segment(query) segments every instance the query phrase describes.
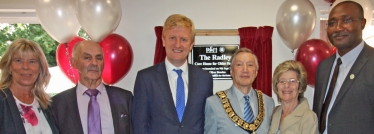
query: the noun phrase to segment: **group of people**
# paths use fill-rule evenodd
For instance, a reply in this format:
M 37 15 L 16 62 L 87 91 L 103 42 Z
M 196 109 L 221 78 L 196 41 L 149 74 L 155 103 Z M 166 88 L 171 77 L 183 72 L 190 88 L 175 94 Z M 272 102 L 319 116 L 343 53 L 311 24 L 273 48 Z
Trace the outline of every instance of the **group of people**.
M 231 61 L 232 86 L 226 90 L 220 91 L 213 95 L 213 82 L 211 74 L 198 67 L 188 64 L 187 57 L 194 44 L 195 38 L 195 30 L 194 25 L 190 19 L 180 14 L 175 14 L 168 17 L 164 25 L 162 39 L 166 52 L 166 58 L 164 62 L 139 71 L 136 78 L 133 94 L 127 90 L 103 84 L 101 77 L 104 66 L 104 60 L 103 51 L 97 42 L 91 41 L 84 41 L 77 43 L 74 47 L 70 61 L 72 66 L 79 70 L 80 79 L 77 85 L 50 98 L 44 90 L 50 79 L 47 62 L 41 48 L 35 42 L 25 39 L 15 40 L 8 48 L 0 60 L 0 134 L 11 134 L 39 133 L 48 134 L 109 134 L 113 133 L 120 134 L 234 134 L 248 133 L 257 134 L 313 134 L 370 133 L 374 132 L 374 81 L 374 49 L 366 44 L 362 39 L 362 32 L 366 22 L 361 4 L 351 1 L 346 1 L 338 4 L 332 9 L 329 15 L 327 31 L 330 41 L 338 49 L 336 53 L 320 63 L 317 71 L 316 82 L 312 111 L 309 107 L 308 102 L 304 95 L 307 86 L 306 71 L 301 63 L 291 60 L 283 62 L 276 67 L 272 82 L 273 90 L 277 97 L 280 105 L 276 107 L 272 98 L 253 88 L 252 84 L 255 79 L 260 68 L 255 54 L 247 48 L 240 48 L 234 54 Z

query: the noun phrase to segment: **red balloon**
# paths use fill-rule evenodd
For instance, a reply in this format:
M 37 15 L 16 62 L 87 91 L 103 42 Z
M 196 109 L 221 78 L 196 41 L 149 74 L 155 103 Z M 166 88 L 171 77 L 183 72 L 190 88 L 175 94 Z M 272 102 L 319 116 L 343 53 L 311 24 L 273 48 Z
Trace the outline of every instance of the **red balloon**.
M 332 46 L 331 49 L 332 54 L 335 54 L 337 50 L 338 49 L 334 46 Z
M 78 36 L 77 36 L 73 38 L 69 43 L 61 44 L 57 47 L 56 56 L 56 60 L 59 67 L 62 72 L 67 76 L 70 81 L 76 84 L 77 84 L 79 79 L 79 75 L 78 70 L 74 69 L 71 65 L 70 63 L 70 59 L 72 56 L 72 51 L 75 44 L 81 41 L 85 40 L 85 39 Z
M 301 62 L 304 66 L 306 70 L 307 74 L 307 82 L 309 86 L 314 88 L 315 86 L 316 69 L 317 69 L 319 63 L 323 60 L 332 55 L 331 49 L 329 45 L 325 41 L 318 39 L 310 39 L 303 43 L 298 49 L 296 55 L 296 61 L 297 61 Z
M 104 69 L 102 75 L 103 82 L 107 84 L 114 84 L 124 77 L 129 71 L 132 65 L 133 58 L 133 54 L 131 46 L 129 42 L 123 37 L 117 34 L 111 34 L 108 36 L 99 43 L 103 50 L 104 54 Z

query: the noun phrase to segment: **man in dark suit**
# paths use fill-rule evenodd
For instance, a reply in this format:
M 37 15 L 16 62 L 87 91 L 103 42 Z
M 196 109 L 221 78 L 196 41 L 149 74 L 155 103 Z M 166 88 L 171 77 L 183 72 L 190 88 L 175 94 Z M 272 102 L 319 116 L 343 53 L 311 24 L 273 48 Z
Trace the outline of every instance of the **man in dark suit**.
M 179 14 L 175 14 L 168 17 L 164 24 L 162 41 L 166 51 L 166 60 L 161 63 L 142 70 L 138 72 L 134 89 L 133 112 L 134 134 L 200 134 L 204 132 L 204 110 L 206 98 L 213 94 L 213 82 L 211 74 L 198 67 L 188 64 L 187 59 L 188 55 L 194 44 L 195 29 L 191 19 Z
M 319 128 L 321 133 L 327 134 L 335 134 L 350 133 L 365 134 L 374 132 L 374 68 L 374 48 L 371 47 L 362 40 L 362 30 L 364 29 L 366 21 L 363 14 L 363 9 L 361 5 L 352 1 L 345 1 L 336 5 L 331 11 L 329 15 L 327 32 L 329 39 L 337 49 L 337 53 L 324 60 L 320 63 L 317 71 L 316 80 L 313 109 L 319 119 Z
M 79 74 L 80 76 L 79 81 L 76 87 L 69 89 L 56 95 L 52 99 L 52 106 L 59 131 L 63 134 L 94 134 L 98 133 L 109 134 L 115 133 L 128 134 L 132 134 L 131 114 L 132 94 L 131 92 L 117 87 L 103 85 L 101 77 L 104 65 L 104 61 L 103 52 L 98 43 L 91 41 L 82 41 L 75 46 L 73 50 L 73 56 L 71 59 L 72 66 L 79 70 Z M 99 107 L 95 113 L 95 117 L 91 117 L 92 110 L 94 105 Z M 90 94 L 93 90 L 97 94 L 95 98 Z

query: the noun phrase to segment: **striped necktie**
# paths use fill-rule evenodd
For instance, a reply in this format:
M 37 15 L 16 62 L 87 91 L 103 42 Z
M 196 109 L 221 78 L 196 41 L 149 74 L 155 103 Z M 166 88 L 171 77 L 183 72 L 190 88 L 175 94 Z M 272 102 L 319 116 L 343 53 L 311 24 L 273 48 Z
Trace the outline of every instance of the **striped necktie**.
M 254 117 L 252 109 L 250 105 L 249 98 L 249 96 L 247 95 L 244 96 L 245 101 L 244 108 L 244 120 L 247 122 L 252 123 L 254 121 Z
M 341 59 L 339 57 L 336 62 L 336 63 L 332 78 L 331 78 L 329 87 L 327 95 L 323 104 L 321 116 L 320 123 L 320 130 L 319 130 L 322 134 L 325 131 L 326 127 L 326 121 L 328 108 L 330 104 L 332 97 L 332 95 L 334 91 L 337 78 L 339 74 L 339 68 L 342 63 Z

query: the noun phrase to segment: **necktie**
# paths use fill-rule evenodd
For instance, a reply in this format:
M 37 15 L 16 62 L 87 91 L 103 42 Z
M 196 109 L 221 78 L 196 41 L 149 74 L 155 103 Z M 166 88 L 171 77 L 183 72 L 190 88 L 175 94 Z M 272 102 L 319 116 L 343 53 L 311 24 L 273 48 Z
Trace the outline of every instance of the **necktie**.
M 247 95 L 243 97 L 245 98 L 244 110 L 244 119 L 245 121 L 250 123 L 254 121 L 254 117 L 252 109 L 250 105 L 249 98 L 249 96 Z
M 184 84 L 183 79 L 181 75 L 183 71 L 182 70 L 178 70 L 174 69 L 172 70 L 175 71 L 178 75 L 177 81 L 176 98 L 176 109 L 178 116 L 180 122 L 182 122 L 182 119 L 185 108 L 185 101 Z
M 97 89 L 89 89 L 84 92 L 89 96 L 90 96 L 90 100 L 88 106 L 88 123 L 87 121 L 88 127 L 88 134 L 101 134 L 101 125 L 100 112 L 100 108 L 96 97 L 99 92 Z
M 320 132 L 323 133 L 325 131 L 326 127 L 326 120 L 328 108 L 330 104 L 332 97 L 333 92 L 335 87 L 335 85 L 339 72 L 339 68 L 342 63 L 341 59 L 339 58 L 338 58 L 336 63 L 332 78 L 331 77 L 328 93 L 325 99 L 325 101 L 323 105 L 322 110 L 320 122 Z

